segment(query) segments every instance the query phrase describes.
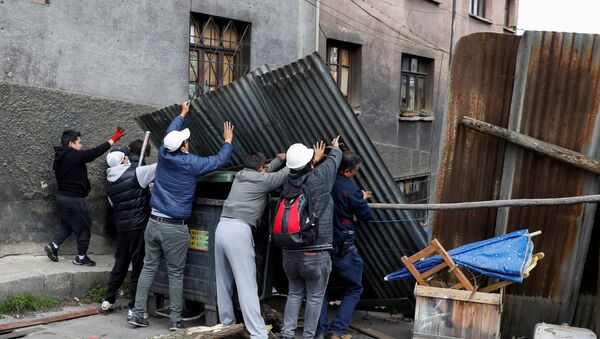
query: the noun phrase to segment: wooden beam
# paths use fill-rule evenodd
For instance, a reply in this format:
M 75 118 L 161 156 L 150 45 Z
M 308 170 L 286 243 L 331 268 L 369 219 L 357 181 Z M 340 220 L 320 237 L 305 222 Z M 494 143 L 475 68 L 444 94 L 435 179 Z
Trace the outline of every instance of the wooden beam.
M 46 324 L 61 321 L 77 318 L 100 314 L 100 309 L 94 307 L 87 310 L 51 316 L 35 319 L 3 324 L 0 325 L 0 332 L 33 326 L 35 325 Z
M 497 200 L 453 203 L 416 204 L 403 204 L 381 203 L 368 203 L 369 207 L 376 209 L 393 209 L 416 210 L 455 210 L 481 208 L 513 207 L 540 206 L 567 205 L 586 203 L 595 203 L 600 202 L 600 195 L 588 195 L 586 196 L 556 198 L 526 199 Z
M 353 329 L 369 336 L 379 339 L 394 339 L 394 337 L 388 335 L 380 332 L 376 330 L 369 328 L 363 326 L 355 323 L 351 323 L 349 326 Z
M 492 136 L 498 137 L 514 144 L 535 152 L 566 163 L 596 174 L 600 174 L 600 161 L 587 156 L 578 152 L 537 139 L 528 136 L 511 130 L 469 117 L 464 116 L 462 119 L 462 124 L 467 127 Z

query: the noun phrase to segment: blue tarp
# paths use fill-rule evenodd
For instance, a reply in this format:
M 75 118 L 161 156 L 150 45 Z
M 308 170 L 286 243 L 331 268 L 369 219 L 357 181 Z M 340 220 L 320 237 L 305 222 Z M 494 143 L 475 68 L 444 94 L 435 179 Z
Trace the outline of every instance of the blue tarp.
M 528 266 L 531 261 L 533 249 L 533 245 L 528 234 L 528 230 L 524 229 L 497 237 L 465 245 L 448 251 L 448 253 L 457 265 L 463 266 L 487 276 L 515 282 L 522 282 L 524 269 Z M 439 264 L 444 260 L 438 255 L 418 261 L 414 265 L 421 274 Z M 390 281 L 412 277 L 411 273 L 406 268 L 394 272 L 387 275 L 384 279 Z

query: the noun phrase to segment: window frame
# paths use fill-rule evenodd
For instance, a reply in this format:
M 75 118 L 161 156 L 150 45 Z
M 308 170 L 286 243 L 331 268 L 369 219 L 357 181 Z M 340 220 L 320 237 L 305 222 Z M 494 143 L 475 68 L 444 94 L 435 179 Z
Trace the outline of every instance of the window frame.
M 400 106 L 401 112 L 414 112 L 418 115 L 431 115 L 432 99 L 433 92 L 432 88 L 433 74 L 433 68 L 434 60 L 416 55 L 403 53 L 401 56 L 400 71 Z M 415 77 L 415 87 L 414 107 L 411 109 L 408 105 L 410 101 L 410 78 Z M 423 87 L 422 102 L 418 104 L 419 95 L 418 90 L 418 78 L 423 80 L 422 89 Z M 417 60 L 417 70 L 415 71 L 410 69 L 413 58 Z M 404 70 L 405 59 L 408 59 L 409 68 Z M 419 71 L 419 63 L 423 67 L 422 71 Z M 406 103 L 402 101 L 406 97 Z M 405 96 L 402 95 L 404 91 Z
M 188 94 L 190 98 L 218 89 L 243 76 L 250 71 L 250 39 L 251 23 L 198 13 L 190 13 L 189 27 L 188 80 Z M 214 86 L 210 80 L 208 85 L 205 81 L 206 69 L 210 71 L 214 64 L 215 81 Z M 212 31 L 205 32 L 211 23 L 217 27 L 218 44 L 211 44 L 215 37 Z M 229 29 L 233 29 L 237 36 L 237 42 L 226 40 L 225 33 Z M 206 60 L 208 53 L 216 55 L 216 61 Z M 225 82 L 225 75 L 231 69 L 232 74 L 229 81 Z M 225 63 L 226 57 L 233 57 L 233 63 Z M 192 54 L 196 54 L 196 61 L 192 59 Z M 195 81 L 192 80 L 191 74 L 195 74 Z M 235 48 L 230 45 L 235 42 Z M 210 40 L 209 45 L 204 41 Z M 206 32 L 212 36 L 205 36 Z M 195 86 L 193 92 L 191 86 Z
M 351 43 L 332 39 L 327 39 L 326 46 L 326 58 L 325 63 L 331 75 L 331 67 L 332 65 L 336 66 L 337 78 L 334 79 L 338 88 L 342 91 L 341 85 L 342 79 L 342 68 L 348 68 L 347 94 L 345 97 L 346 100 L 354 109 L 360 107 L 360 91 L 361 49 L 361 45 Z M 338 48 L 338 59 L 336 64 L 331 64 L 331 52 L 332 48 Z M 348 65 L 343 65 L 341 59 L 341 50 L 347 51 L 348 55 Z
M 469 14 L 478 17 L 482 18 L 486 18 L 487 6 L 487 0 L 469 0 Z

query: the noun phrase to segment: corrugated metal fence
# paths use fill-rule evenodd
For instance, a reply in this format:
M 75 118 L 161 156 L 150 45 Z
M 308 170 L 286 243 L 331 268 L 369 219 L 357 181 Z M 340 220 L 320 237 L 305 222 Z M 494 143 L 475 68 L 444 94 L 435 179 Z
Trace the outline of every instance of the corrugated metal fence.
M 462 38 L 458 43 L 451 67 L 451 84 L 444 136 L 444 148 L 436 194 L 437 202 L 447 202 L 528 198 L 545 198 L 597 194 L 599 190 L 597 177 L 585 171 L 519 148 L 499 139 L 460 126 L 461 116 L 468 116 L 573 150 L 594 158 L 599 158 L 600 64 L 600 35 L 547 32 L 526 32 L 523 37 L 494 34 L 475 34 Z M 575 316 L 576 306 L 590 309 L 589 295 L 579 300 L 579 288 L 596 213 L 596 204 L 565 206 L 527 207 L 435 212 L 433 223 L 433 235 L 449 248 L 523 228 L 543 231 L 543 235 L 533 239 L 537 251 L 543 251 L 547 256 L 524 283 L 507 288 L 503 316 L 503 336 L 532 336 L 534 325 L 539 322 L 559 323 L 592 322 L 574 324 L 593 328 L 593 317 Z

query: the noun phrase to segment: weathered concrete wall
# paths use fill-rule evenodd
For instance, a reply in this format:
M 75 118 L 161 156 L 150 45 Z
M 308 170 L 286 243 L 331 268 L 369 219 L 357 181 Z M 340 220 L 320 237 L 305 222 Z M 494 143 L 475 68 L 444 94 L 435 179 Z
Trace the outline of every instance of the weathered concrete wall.
M 250 0 L 246 1 L 224 0 L 171 0 L 149 1 L 139 0 L 117 1 L 87 0 L 74 1 L 52 0 L 48 6 L 27 1 L 6 1 L 0 1 L 0 80 L 15 82 L 44 87 L 58 88 L 128 101 L 164 106 L 185 100 L 188 94 L 189 38 L 190 11 L 252 22 L 251 69 L 266 63 L 275 66 L 280 66 L 312 52 L 314 48 L 315 15 L 314 8 L 304 1 L 290 0 Z
M 251 67 L 255 68 L 266 63 L 276 68 L 313 52 L 315 36 L 315 8 L 304 1 L 290 0 L 167 0 L 151 1 L 137 0 L 119 1 L 85 0 L 76 1 L 52 0 L 48 6 L 31 1 L 0 0 L 0 130 L 5 141 L 0 146 L 1 167 L 0 221 L 0 256 L 16 253 L 41 253 L 41 245 L 47 243 L 59 224 L 54 205 L 55 180 L 52 168 L 53 146 L 58 145 L 60 135 L 65 128 L 75 128 L 83 133 L 84 147 L 96 145 L 108 139 L 118 124 L 135 133 L 127 134 L 124 145 L 141 134 L 132 117 L 188 99 L 189 35 L 190 12 L 195 12 L 251 22 Z M 87 200 L 94 213 L 94 222 L 91 252 L 113 251 L 109 239 L 103 234 L 106 203 L 102 196 L 105 162 L 99 159 L 88 167 L 93 189 Z M 74 243 L 70 239 L 60 251 L 72 251 Z
M 81 131 L 84 148 L 93 147 L 109 139 L 117 126 L 125 127 L 126 135 L 116 145 L 123 145 L 144 136 L 132 118 L 156 110 L 156 106 L 143 105 L 84 95 L 0 81 L 0 124 L 3 141 L 0 145 L 0 215 L 0 256 L 16 253 L 43 253 L 41 246 L 48 242 L 59 226 L 59 219 L 55 210 L 54 197 L 56 182 L 52 168 L 54 155 L 53 146 L 58 146 L 62 131 L 69 128 Z M 106 167 L 105 157 L 101 157 L 87 166 L 93 188 L 87 200 L 93 212 L 92 240 L 90 249 L 91 253 L 113 253 L 114 249 L 110 247 L 110 238 L 104 230 L 106 214 L 106 200 L 103 193 Z M 73 252 L 75 239 L 69 239 L 61 249 L 61 253 Z

